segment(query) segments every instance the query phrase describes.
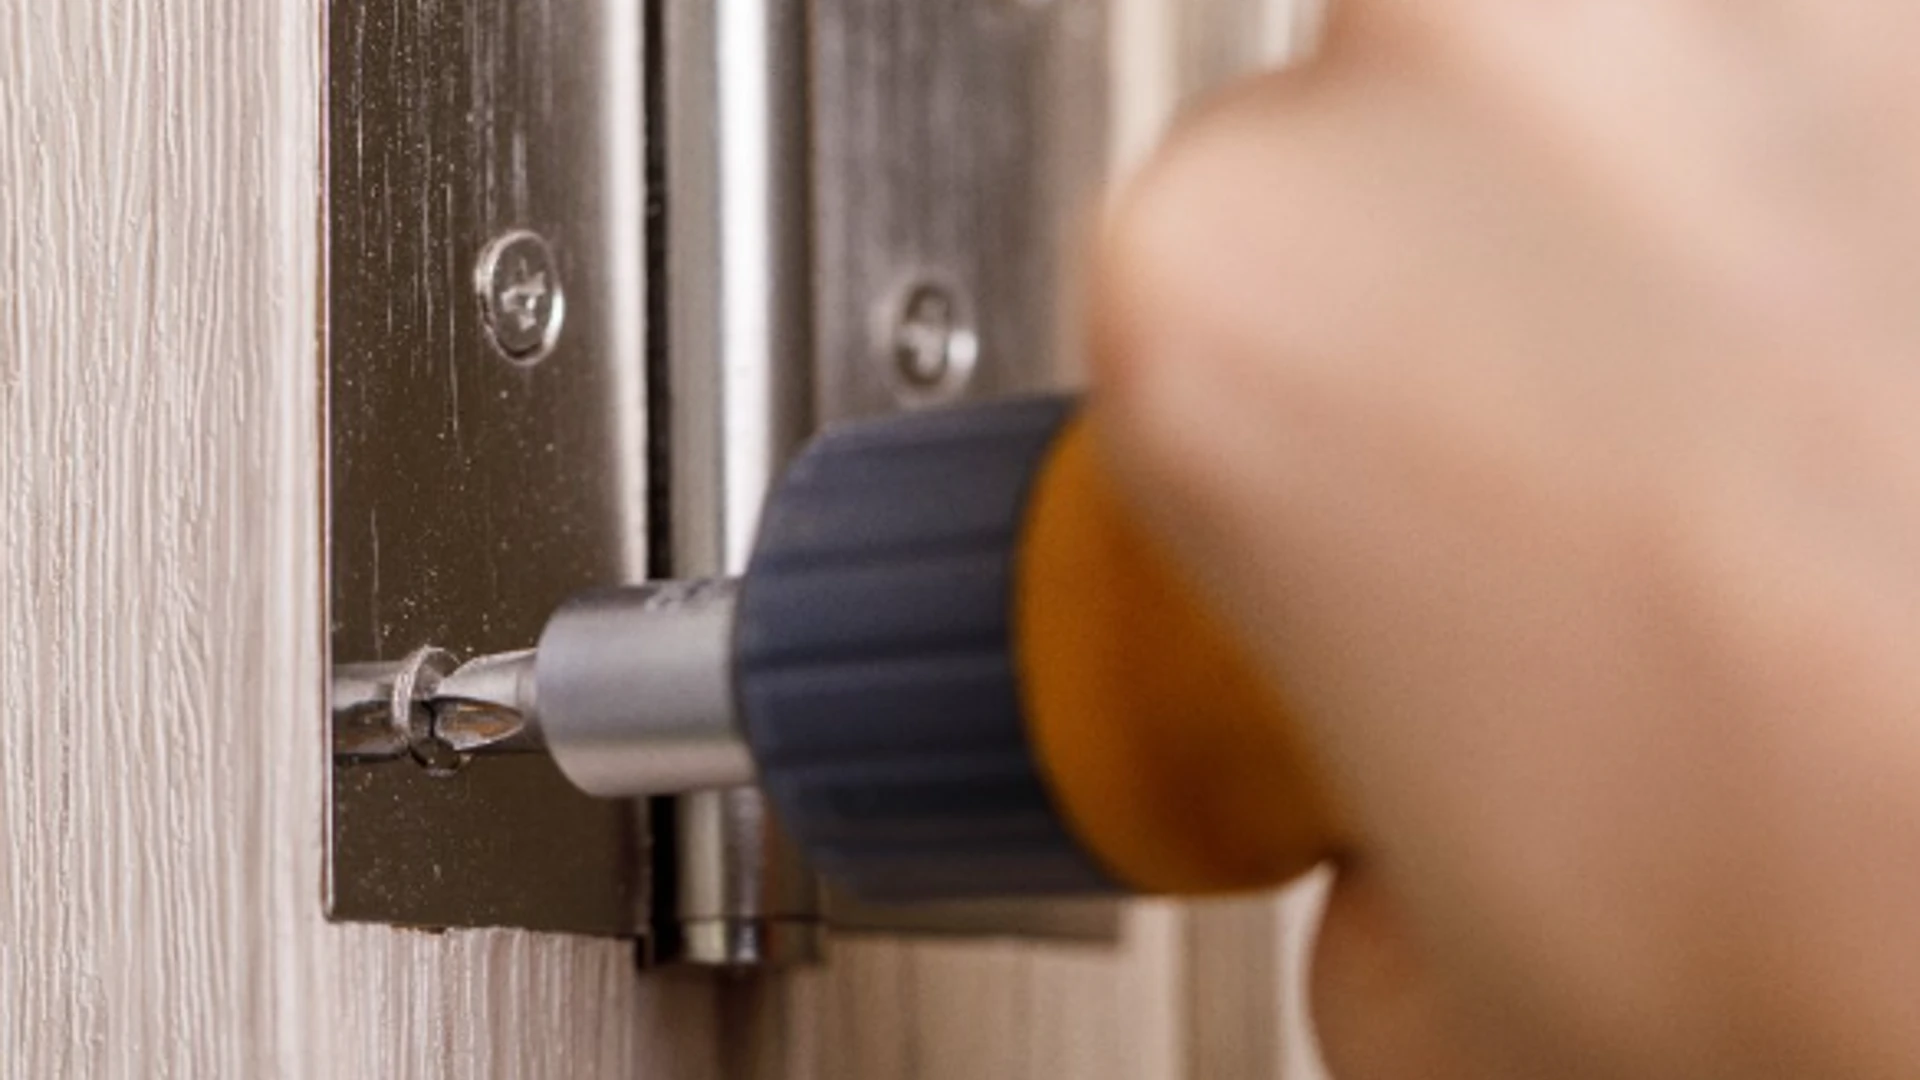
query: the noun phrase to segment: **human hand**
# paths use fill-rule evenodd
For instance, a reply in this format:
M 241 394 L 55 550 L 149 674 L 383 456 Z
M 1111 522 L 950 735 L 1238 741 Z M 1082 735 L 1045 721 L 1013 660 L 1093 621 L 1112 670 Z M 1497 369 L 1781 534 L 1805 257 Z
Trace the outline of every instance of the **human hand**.
M 1119 204 L 1095 259 L 1096 423 L 1138 506 L 1247 635 L 1293 702 L 1364 844 L 1363 858 L 1421 996 L 1480 1076 L 1920 1076 L 1920 661 L 1920 194 L 1920 7 L 1827 0 L 1347 0 L 1312 64 L 1241 87 L 1186 126 Z M 1320 979 L 1334 1058 L 1367 1028 L 1334 949 Z

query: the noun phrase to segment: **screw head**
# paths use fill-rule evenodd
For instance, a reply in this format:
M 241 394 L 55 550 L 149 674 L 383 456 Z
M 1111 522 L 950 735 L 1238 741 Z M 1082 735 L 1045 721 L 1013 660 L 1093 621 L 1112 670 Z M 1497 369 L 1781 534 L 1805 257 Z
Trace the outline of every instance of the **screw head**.
M 971 380 L 980 352 L 979 337 L 966 313 L 962 299 L 955 290 L 942 284 L 922 283 L 907 290 L 895 323 L 892 341 L 893 366 L 899 382 L 912 396 L 942 398 L 958 395 Z
M 565 317 L 565 298 L 553 251 L 541 235 L 525 230 L 514 230 L 495 238 L 483 251 L 476 266 L 476 284 L 489 337 L 497 349 L 516 363 L 531 365 L 545 358 L 557 343 Z
M 466 764 L 466 757 L 440 739 L 433 729 L 434 721 L 429 703 L 440 685 L 458 666 L 453 657 L 444 650 L 429 646 L 416 650 L 403 661 L 390 687 L 389 722 L 406 743 L 412 756 L 431 776 L 442 778 L 456 774 Z

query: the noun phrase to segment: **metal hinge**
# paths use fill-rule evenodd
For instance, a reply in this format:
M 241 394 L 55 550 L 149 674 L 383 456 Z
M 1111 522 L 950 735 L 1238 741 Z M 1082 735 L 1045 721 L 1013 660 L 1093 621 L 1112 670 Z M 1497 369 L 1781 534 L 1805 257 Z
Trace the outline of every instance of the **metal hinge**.
M 429 685 L 457 659 L 528 646 L 567 596 L 600 585 L 737 571 L 763 491 L 786 454 L 817 425 L 878 412 L 1059 385 L 1073 365 L 1060 303 L 1070 206 L 1091 190 L 1104 164 L 1105 5 L 1095 0 L 701 0 L 697 2 L 333 0 L 329 16 L 327 184 L 330 639 L 334 669 L 327 901 L 333 918 L 426 927 L 502 926 L 643 939 L 649 957 L 728 965 L 808 959 L 822 927 L 1112 939 L 1118 916 L 1107 904 L 969 906 L 901 913 L 823 902 L 750 789 L 653 804 L 599 802 L 576 791 L 529 741 L 523 753 L 477 755 L 526 740 L 500 717 L 435 713 Z

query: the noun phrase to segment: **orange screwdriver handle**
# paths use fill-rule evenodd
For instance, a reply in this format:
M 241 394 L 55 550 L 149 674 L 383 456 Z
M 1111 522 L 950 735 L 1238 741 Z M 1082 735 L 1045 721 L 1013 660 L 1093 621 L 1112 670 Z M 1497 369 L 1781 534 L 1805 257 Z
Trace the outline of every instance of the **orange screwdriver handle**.
M 1036 477 L 1018 555 L 1013 635 L 1030 741 L 1068 827 L 1110 873 L 1144 893 L 1205 894 L 1271 887 L 1297 876 L 1333 853 L 1340 833 L 1328 797 L 1277 689 L 1159 545 L 1137 525 L 1107 476 L 1084 416 L 1065 426 Z
M 769 497 L 753 561 L 740 586 L 734 633 L 734 694 L 761 785 L 816 868 L 849 890 L 874 900 L 1123 892 L 1205 894 L 1277 886 L 1337 850 L 1340 824 L 1281 695 L 1172 561 L 1139 528 L 1109 482 L 1075 401 L 1037 398 L 895 416 L 838 428 L 813 441 Z

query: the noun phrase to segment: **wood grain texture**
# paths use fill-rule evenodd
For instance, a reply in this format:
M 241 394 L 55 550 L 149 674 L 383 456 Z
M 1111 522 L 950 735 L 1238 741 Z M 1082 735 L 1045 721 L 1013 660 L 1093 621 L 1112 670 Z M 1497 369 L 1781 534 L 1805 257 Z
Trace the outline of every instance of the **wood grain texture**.
M 845 942 L 827 971 L 748 981 L 635 974 L 621 945 L 502 932 L 435 935 L 327 924 L 320 913 L 323 680 L 318 335 L 319 10 L 304 0 L 0 0 L 0 761 L 0 1075 L 10 1077 L 593 1078 L 1174 1078 L 1187 1073 L 1184 995 L 1194 992 L 1178 913 L 1151 907 L 1134 915 L 1125 946 L 1107 953 L 1031 946 Z M 1227 1005 L 1252 1024 L 1274 1021 L 1243 1003 Z M 1279 960 L 1250 955 L 1256 974 Z
M 1143 906 L 1129 913 L 1125 947 L 1118 949 L 1017 944 L 842 942 L 832 969 L 820 977 L 817 1005 L 831 1024 L 803 1060 L 813 1077 L 914 1077 L 923 1080 L 969 1080 L 986 1077 L 1078 1078 L 1124 1080 L 1169 1080 L 1179 1075 L 1177 911 Z M 868 1026 L 863 1018 L 886 1015 L 900 1001 L 916 1001 L 910 1024 Z
M 148 0 L 69 4 L 0 0 L 0 667 L 0 1074 L 12 1077 L 369 1077 L 710 1075 L 714 1043 L 705 992 L 637 980 L 622 946 L 509 934 L 431 936 L 325 924 L 319 903 L 322 778 L 317 326 L 318 14 L 308 3 Z

